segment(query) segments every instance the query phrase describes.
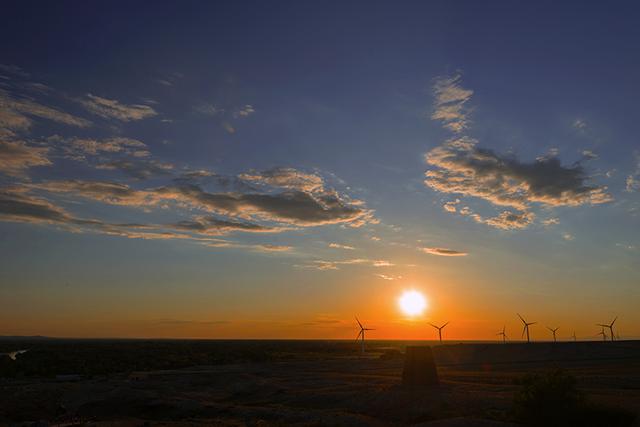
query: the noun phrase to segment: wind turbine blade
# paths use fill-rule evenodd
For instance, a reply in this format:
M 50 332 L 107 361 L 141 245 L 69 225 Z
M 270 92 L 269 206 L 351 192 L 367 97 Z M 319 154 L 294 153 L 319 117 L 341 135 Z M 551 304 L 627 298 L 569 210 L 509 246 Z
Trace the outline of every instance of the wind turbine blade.
M 526 324 L 525 325 L 522 332 L 521 337 L 524 337 L 527 327 Z
M 437 329 L 439 329 L 438 326 L 435 325 L 431 323 L 429 323 L 431 326 Z
M 526 324 L 526 322 L 522 316 L 518 313 L 517 314 L 519 318 L 520 318 L 522 322 Z
M 447 322 L 442 326 L 441 325 L 441 329 L 447 326 L 450 322 L 449 321 Z
M 537 322 L 532 322 L 528 323 L 528 325 L 533 325 L 539 323 Z
M 356 341 L 357 341 L 361 338 L 360 337 L 363 333 L 362 329 L 357 336 L 355 340 Z
M 610 326 L 612 327 L 616 321 L 618 316 L 617 315 L 611 323 Z
M 356 320 L 361 329 L 363 328 L 362 324 L 361 323 L 358 319 L 359 318 L 355 317 Z

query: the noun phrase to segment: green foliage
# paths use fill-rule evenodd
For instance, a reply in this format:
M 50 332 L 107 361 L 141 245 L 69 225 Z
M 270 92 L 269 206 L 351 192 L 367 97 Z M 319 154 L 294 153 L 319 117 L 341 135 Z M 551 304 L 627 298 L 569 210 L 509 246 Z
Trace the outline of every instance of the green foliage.
M 532 426 L 565 426 L 604 427 L 631 426 L 635 418 L 633 414 L 622 409 L 606 407 L 589 402 L 584 394 L 577 387 L 577 381 L 573 376 L 562 370 L 555 370 L 543 375 L 533 374 L 527 375 L 518 381 L 522 388 L 514 395 L 514 415 L 519 422 Z

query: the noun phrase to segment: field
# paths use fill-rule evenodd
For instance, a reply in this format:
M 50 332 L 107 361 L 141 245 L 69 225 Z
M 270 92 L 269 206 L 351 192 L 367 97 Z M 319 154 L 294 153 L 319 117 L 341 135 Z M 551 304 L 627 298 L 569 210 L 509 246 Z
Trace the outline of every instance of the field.
M 514 425 L 513 397 L 524 386 L 517 380 L 530 373 L 546 373 L 559 367 L 575 380 L 579 391 L 607 414 L 625 414 L 625 425 L 637 425 L 640 413 L 640 345 L 639 341 L 516 344 L 474 343 L 435 345 L 434 350 L 441 384 L 435 387 L 407 388 L 400 385 L 405 345 L 430 344 L 374 341 L 367 344 L 367 353 L 362 357 L 353 341 L 214 341 L 58 340 L 1 340 L 0 353 L 29 348 L 14 361 L 4 356 L 0 365 L 0 425 L 18 425 L 39 420 L 66 425 L 81 421 L 95 426 L 181 425 L 263 426 L 278 425 L 301 425 L 372 426 L 395 425 L 456 426 L 479 425 L 495 426 Z

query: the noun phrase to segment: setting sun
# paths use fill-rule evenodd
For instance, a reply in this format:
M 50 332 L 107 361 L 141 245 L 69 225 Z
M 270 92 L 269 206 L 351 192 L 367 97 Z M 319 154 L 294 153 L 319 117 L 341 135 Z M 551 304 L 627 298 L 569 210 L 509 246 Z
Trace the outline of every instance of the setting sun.
M 403 293 L 400 297 L 398 301 L 401 309 L 406 315 L 411 316 L 417 316 L 423 313 L 427 306 L 426 300 L 422 293 L 414 290 L 408 290 Z

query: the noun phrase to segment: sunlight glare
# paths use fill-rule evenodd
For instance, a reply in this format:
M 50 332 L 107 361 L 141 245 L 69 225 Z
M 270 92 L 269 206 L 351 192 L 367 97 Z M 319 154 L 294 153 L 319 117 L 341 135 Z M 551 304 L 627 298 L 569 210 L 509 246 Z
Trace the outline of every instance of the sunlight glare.
M 414 290 L 406 290 L 400 297 L 398 301 L 401 309 L 406 315 L 411 316 L 416 316 L 421 315 L 426 308 L 427 305 L 426 300 L 422 293 Z

